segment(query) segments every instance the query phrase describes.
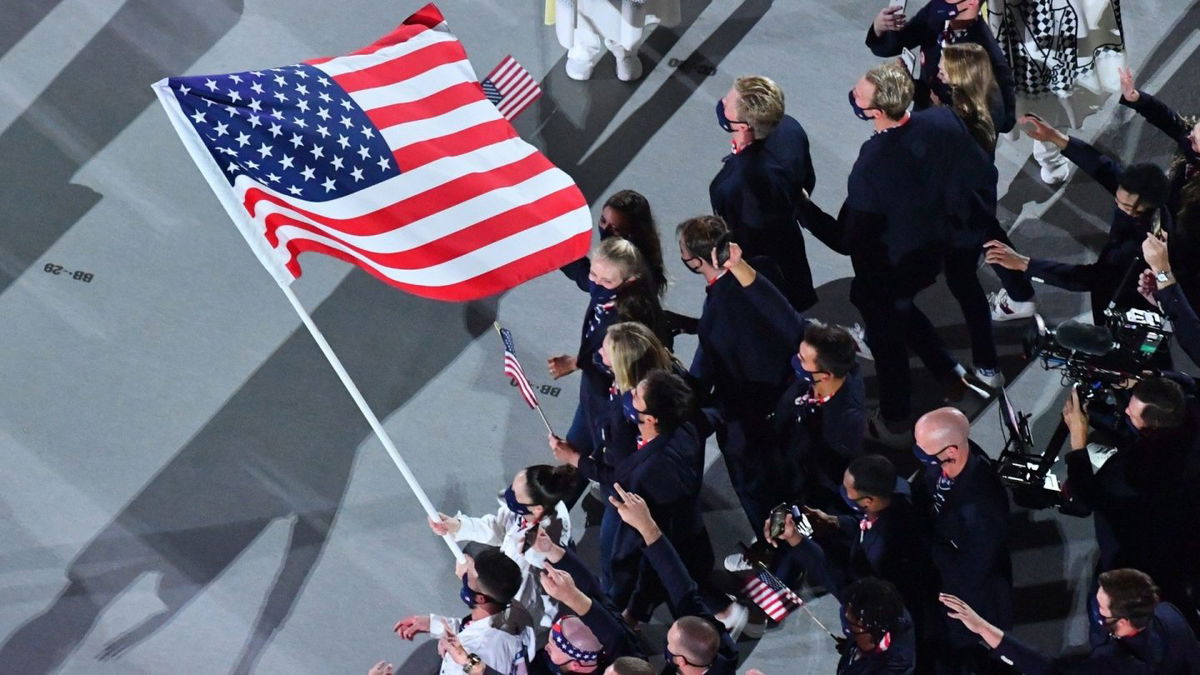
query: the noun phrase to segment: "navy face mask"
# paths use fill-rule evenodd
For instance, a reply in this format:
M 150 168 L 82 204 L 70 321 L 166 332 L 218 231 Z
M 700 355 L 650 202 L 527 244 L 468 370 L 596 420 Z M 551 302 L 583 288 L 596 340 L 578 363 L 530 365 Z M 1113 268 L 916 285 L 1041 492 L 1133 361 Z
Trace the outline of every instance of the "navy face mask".
M 633 404 L 632 395 L 632 391 L 627 391 L 621 395 L 623 413 L 627 420 L 635 424 L 638 422 L 638 413 Z
M 813 380 L 813 373 L 810 372 L 803 368 L 801 361 L 798 354 L 791 356 L 791 365 L 797 378 L 803 381 L 812 382 Z
M 609 289 L 594 282 L 589 280 L 589 293 L 593 301 L 597 304 L 606 304 L 615 300 L 617 295 L 617 289 Z
M 934 0 L 930 3 L 932 8 L 932 12 L 935 18 L 942 20 L 950 20 L 958 16 L 960 12 L 959 5 L 965 3 L 960 3 L 950 2 L 946 0 Z
M 865 121 L 869 121 L 873 119 L 871 116 L 867 115 L 866 110 L 874 108 L 862 108 L 856 103 L 853 88 L 848 93 L 848 97 L 850 105 L 855 115 L 860 119 Z
M 610 366 L 604 364 L 603 359 L 599 352 L 595 352 L 593 355 L 593 365 L 595 365 L 598 370 L 612 377 L 613 372 Z
M 462 585 L 460 591 L 460 598 L 469 609 L 474 609 L 477 605 L 475 598 L 476 593 L 468 587 L 467 573 L 462 575 Z
M 865 508 L 855 501 L 850 498 L 844 485 L 839 487 L 839 494 L 844 502 L 852 511 L 855 515 L 862 515 L 866 512 Z
M 716 116 L 718 124 L 725 132 L 730 133 L 734 131 L 730 120 L 726 117 L 724 110 L 724 104 L 723 99 L 719 99 L 716 104 Z
M 913 444 L 912 449 L 913 454 L 923 465 L 934 467 L 939 467 L 945 462 L 938 457 L 929 455 L 922 450 L 920 446 Z
M 504 492 L 504 496 L 506 507 L 512 512 L 518 515 L 528 515 L 532 512 L 526 505 L 519 503 L 512 487 L 508 486 Z

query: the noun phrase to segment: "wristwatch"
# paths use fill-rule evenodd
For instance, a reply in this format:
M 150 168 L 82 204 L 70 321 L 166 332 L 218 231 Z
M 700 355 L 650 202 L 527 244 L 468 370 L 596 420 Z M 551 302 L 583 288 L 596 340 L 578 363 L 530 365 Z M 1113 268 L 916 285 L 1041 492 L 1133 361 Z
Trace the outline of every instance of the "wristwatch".
M 467 661 L 463 666 L 463 672 L 469 675 L 473 670 L 477 666 L 481 663 L 481 659 L 476 653 L 470 653 L 467 657 Z
M 1155 278 L 1158 283 L 1166 283 L 1170 281 L 1172 275 L 1171 270 L 1165 269 L 1155 272 Z

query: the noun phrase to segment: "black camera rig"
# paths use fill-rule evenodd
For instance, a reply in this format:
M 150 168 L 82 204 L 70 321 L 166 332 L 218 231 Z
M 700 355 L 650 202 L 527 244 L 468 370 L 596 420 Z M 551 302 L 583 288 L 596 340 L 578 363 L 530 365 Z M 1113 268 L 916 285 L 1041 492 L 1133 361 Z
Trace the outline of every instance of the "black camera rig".
M 1035 315 L 1035 329 L 1024 342 L 1026 357 L 1040 359 L 1044 369 L 1061 371 L 1063 385 L 1071 385 L 1094 414 L 1105 410 L 1115 419 L 1122 408 L 1119 392 L 1146 376 L 1147 368 L 1156 357 L 1167 349 L 1170 333 L 1160 312 L 1141 309 L 1118 309 L 1111 303 L 1106 312 L 1107 326 L 1097 326 L 1069 320 L 1050 331 L 1040 315 Z M 1048 442 L 1039 452 L 1033 441 L 1028 422 L 1030 416 L 1015 409 L 1002 389 L 998 405 L 1007 442 L 999 458 L 999 476 L 1010 487 L 1015 503 L 1028 508 L 1045 508 L 1064 505 L 1064 498 L 1051 471 L 1070 432 L 1061 419 Z

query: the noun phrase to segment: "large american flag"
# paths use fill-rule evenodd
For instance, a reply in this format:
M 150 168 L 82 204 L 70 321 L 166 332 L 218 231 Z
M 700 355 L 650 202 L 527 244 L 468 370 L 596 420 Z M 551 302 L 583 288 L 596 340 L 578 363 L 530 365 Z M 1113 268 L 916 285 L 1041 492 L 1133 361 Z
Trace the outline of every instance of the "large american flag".
M 534 409 L 538 408 L 538 402 L 533 388 L 515 355 L 515 346 L 510 331 L 497 325 L 498 330 L 504 345 L 504 372 L 518 388 L 529 407 Z
M 216 75 L 168 78 L 153 86 L 193 158 L 263 264 L 285 285 L 301 274 L 298 254 L 312 250 L 352 262 L 384 281 L 418 295 L 444 300 L 470 300 L 499 292 L 583 256 L 590 242 L 590 217 L 586 202 L 572 179 L 521 138 L 485 96 L 461 44 L 449 31 L 437 7 L 428 4 L 375 44 L 348 55 L 277 68 Z
M 754 602 L 769 616 L 777 622 L 781 621 L 792 611 L 802 606 L 803 602 L 789 587 L 768 570 L 758 567 L 756 574 L 748 578 L 741 591 Z

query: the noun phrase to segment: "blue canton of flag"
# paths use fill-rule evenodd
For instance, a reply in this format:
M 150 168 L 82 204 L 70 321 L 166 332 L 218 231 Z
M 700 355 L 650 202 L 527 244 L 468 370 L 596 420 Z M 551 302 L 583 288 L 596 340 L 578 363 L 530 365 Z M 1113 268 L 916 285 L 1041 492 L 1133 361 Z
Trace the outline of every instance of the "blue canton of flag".
M 170 87 L 184 112 L 218 162 L 231 186 L 237 174 L 244 174 L 262 184 L 308 201 L 327 201 L 350 194 L 399 174 L 390 149 L 362 109 L 321 71 L 304 64 L 264 70 L 220 75 L 169 78 Z

